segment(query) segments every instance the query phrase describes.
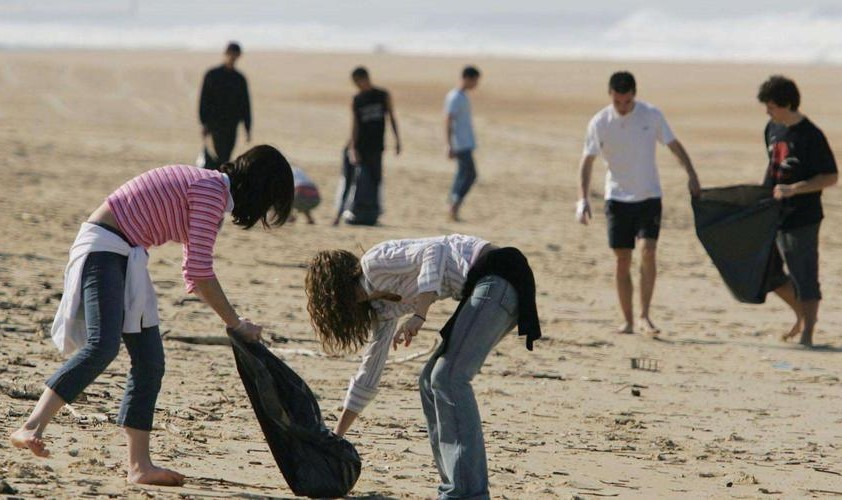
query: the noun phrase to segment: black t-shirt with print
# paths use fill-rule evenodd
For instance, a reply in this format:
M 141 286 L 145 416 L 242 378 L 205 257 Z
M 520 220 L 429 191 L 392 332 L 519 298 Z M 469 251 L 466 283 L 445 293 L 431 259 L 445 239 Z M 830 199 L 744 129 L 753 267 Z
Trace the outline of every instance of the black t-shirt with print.
M 765 130 L 765 137 L 769 160 L 764 185 L 770 187 L 779 184 L 791 184 L 810 179 L 820 174 L 837 173 L 836 162 L 827 140 L 822 131 L 808 119 L 804 119 L 790 127 L 769 122 Z M 821 191 L 793 196 L 783 201 L 784 205 L 791 208 L 792 212 L 783 220 L 782 229 L 792 229 L 820 222 L 823 217 L 821 198 Z
M 358 134 L 355 146 L 360 153 L 381 153 L 384 149 L 385 117 L 387 109 L 388 92 L 379 88 L 374 88 L 358 93 L 353 100 L 353 113 L 358 126 Z

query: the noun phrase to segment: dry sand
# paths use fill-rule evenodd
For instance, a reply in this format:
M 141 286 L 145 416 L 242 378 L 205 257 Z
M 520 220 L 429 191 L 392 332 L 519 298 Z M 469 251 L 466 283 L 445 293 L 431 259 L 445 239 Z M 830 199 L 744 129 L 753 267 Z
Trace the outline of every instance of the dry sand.
M 484 418 L 492 496 L 500 498 L 655 497 L 801 497 L 842 492 L 842 329 L 841 190 L 827 192 L 821 266 L 825 294 L 816 341 L 829 347 L 808 352 L 777 340 L 793 320 L 777 298 L 762 306 L 739 305 L 729 295 L 695 236 L 683 172 L 663 147 L 660 152 L 665 210 L 653 317 L 664 331 L 660 340 L 611 333 L 620 319 L 613 288 L 612 256 L 606 244 L 604 216 L 598 212 L 590 228 L 573 222 L 578 160 L 587 119 L 607 102 L 605 83 L 611 71 L 626 67 L 637 74 L 641 98 L 660 106 L 692 156 L 705 186 L 758 181 L 764 168 L 763 109 L 754 99 L 757 84 L 772 72 L 785 72 L 800 82 L 804 111 L 826 132 L 832 145 L 842 148 L 842 102 L 837 97 L 842 67 L 475 60 L 485 75 L 473 100 L 480 149 L 477 154 L 480 181 L 466 203 L 463 224 L 447 223 L 445 201 L 454 165 L 444 157 L 442 101 L 465 61 L 459 59 L 361 55 L 247 53 L 240 63 L 251 84 L 255 143 L 274 143 L 316 180 L 329 201 L 338 179 L 340 149 L 350 129 L 351 67 L 368 64 L 375 82 L 393 92 L 404 142 L 404 155 L 385 154 L 385 214 L 379 228 L 329 227 L 333 210 L 328 201 L 316 211 L 318 225 L 295 224 L 275 231 L 240 231 L 228 223 L 219 237 L 216 268 L 224 287 L 243 313 L 267 325 L 277 348 L 318 350 L 306 315 L 301 264 L 318 248 L 364 249 L 384 239 L 461 232 L 521 247 L 536 269 L 545 339 L 529 354 L 515 335 L 503 341 L 474 382 Z M 58 303 L 67 251 L 81 222 L 111 190 L 136 174 L 163 164 L 194 161 L 200 146 L 195 104 L 202 71 L 217 63 L 217 54 L 154 52 L 0 53 L 0 352 L 0 433 L 4 436 L 24 420 L 43 382 L 63 360 L 44 335 Z M 46 432 L 54 457 L 39 460 L 0 441 L 0 475 L 23 496 L 229 497 L 291 496 L 265 445 L 225 346 L 188 345 L 171 339 L 183 335 L 221 336 L 220 322 L 207 308 L 185 295 L 180 278 L 180 247 L 171 245 L 151 251 L 151 271 L 158 287 L 168 367 L 156 414 L 153 457 L 190 477 L 186 486 L 178 489 L 126 486 L 124 479 L 125 442 L 115 421 L 128 361 L 124 351 L 74 406 L 78 416 L 63 411 Z M 437 482 L 415 387 L 422 358 L 387 367 L 379 397 L 349 435 L 364 458 L 364 472 L 353 494 L 363 498 L 433 496 Z M 318 393 L 329 425 L 334 421 L 358 359 L 288 354 L 286 359 Z M 439 328 L 457 304 L 445 301 L 433 307 L 428 326 Z M 629 358 L 639 356 L 661 360 L 658 374 L 630 369 Z M 428 348 L 437 336 L 431 331 L 401 356 Z M 603 166 L 594 175 L 594 197 L 601 198 Z M 631 395 L 631 384 L 642 385 L 640 398 Z

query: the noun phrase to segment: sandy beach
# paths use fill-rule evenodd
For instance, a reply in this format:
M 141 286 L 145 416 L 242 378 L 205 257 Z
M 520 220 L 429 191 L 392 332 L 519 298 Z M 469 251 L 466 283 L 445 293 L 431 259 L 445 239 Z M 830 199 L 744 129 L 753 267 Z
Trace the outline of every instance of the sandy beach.
M 303 265 L 316 250 L 337 247 L 358 251 L 386 239 L 459 232 L 522 248 L 537 274 L 539 311 L 545 336 L 530 354 L 514 334 L 498 345 L 474 383 L 483 417 L 493 498 L 797 498 L 842 495 L 842 247 L 842 189 L 831 189 L 823 196 L 826 216 L 821 237 L 822 306 L 815 340 L 821 348 L 809 351 L 777 340 L 794 321 L 782 302 L 771 296 L 763 306 L 740 305 L 731 297 L 695 236 L 684 171 L 664 147 L 658 151 L 665 198 L 653 319 L 664 331 L 659 339 L 613 334 L 621 318 L 614 291 L 613 256 L 607 246 L 602 201 L 604 166 L 598 161 L 592 183 L 595 219 L 587 228 L 574 222 L 578 165 L 587 120 L 607 103 L 607 76 L 626 68 L 637 76 L 639 98 L 660 107 L 693 159 L 704 187 L 759 182 L 766 164 L 762 132 L 767 118 L 755 98 L 758 83 L 774 72 L 793 77 L 803 92 L 802 109 L 826 134 L 839 159 L 842 155 L 842 103 L 837 96 L 842 67 L 641 63 L 409 57 L 385 54 L 255 53 L 247 50 L 239 65 L 249 80 L 254 118 L 253 143 L 273 143 L 318 183 L 325 201 L 315 212 L 316 226 L 298 223 L 268 232 L 224 226 L 217 243 L 216 273 L 241 313 L 267 326 L 272 346 L 317 392 L 328 426 L 335 421 L 358 356 L 328 357 L 321 353 L 306 314 Z M 183 337 L 222 337 L 222 324 L 209 308 L 183 292 L 180 246 L 173 244 L 150 251 L 150 269 L 158 291 L 168 368 L 156 412 L 152 458 L 189 476 L 183 489 L 125 485 L 125 440 L 115 422 L 129 361 L 125 350 L 76 404 L 60 413 L 45 433 L 54 456 L 42 460 L 10 447 L 5 436 L 25 419 L 46 380 L 64 359 L 43 332 L 48 332 L 61 292 L 68 249 L 81 223 L 108 193 L 133 176 L 159 165 L 194 162 L 201 146 L 196 107 L 202 73 L 220 60 L 215 52 L 0 52 L 0 477 L 21 497 L 244 498 L 292 496 L 269 453 L 240 382 L 229 346 L 186 344 Z M 352 494 L 354 498 L 420 498 L 434 496 L 437 481 L 415 381 L 426 356 L 404 357 L 429 350 L 456 302 L 434 304 L 424 335 L 410 349 L 394 352 L 378 397 L 348 435 L 363 457 L 363 473 Z M 330 227 L 341 150 L 350 130 L 351 68 L 366 64 L 375 83 L 392 91 L 403 140 L 403 154 L 384 154 L 385 212 L 378 227 Z M 446 197 L 454 166 L 445 156 L 442 104 L 465 62 L 478 64 L 484 75 L 472 99 L 479 146 L 476 156 L 480 179 L 464 205 L 462 224 L 447 222 Z M 658 359 L 660 372 L 632 370 L 632 357 Z

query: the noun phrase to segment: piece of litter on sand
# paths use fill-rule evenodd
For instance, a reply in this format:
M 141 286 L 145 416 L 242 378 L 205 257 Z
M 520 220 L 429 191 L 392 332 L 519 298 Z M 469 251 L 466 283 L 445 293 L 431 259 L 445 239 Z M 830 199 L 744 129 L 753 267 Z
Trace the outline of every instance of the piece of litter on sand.
M 773 363 L 772 367 L 777 370 L 788 371 L 793 371 L 799 369 L 789 362 L 785 361 L 779 361 L 774 363 Z
M 641 357 L 634 357 L 630 358 L 631 368 L 634 369 L 646 371 L 656 372 L 660 371 L 659 361 L 654 359 Z
M 771 495 L 778 495 L 782 494 L 782 491 L 773 491 L 766 488 L 760 488 L 757 490 L 761 493 Z
M 423 351 L 416 352 L 408 355 L 401 358 L 393 359 L 387 359 L 386 364 L 388 365 L 404 363 L 431 354 L 435 350 L 438 345 L 438 340 L 436 339 L 433 344 L 427 350 Z

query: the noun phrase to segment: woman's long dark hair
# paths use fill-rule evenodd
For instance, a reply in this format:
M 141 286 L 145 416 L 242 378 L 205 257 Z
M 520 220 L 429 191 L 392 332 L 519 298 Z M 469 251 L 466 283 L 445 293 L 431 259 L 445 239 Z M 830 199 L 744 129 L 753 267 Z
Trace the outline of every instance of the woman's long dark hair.
M 259 221 L 266 227 L 283 225 L 289 216 L 294 198 L 294 182 L 291 168 L 285 157 L 274 147 L 267 145 L 257 145 L 238 157 L 234 161 L 223 164 L 219 170 L 229 176 L 234 207 L 232 214 L 234 223 L 246 229 L 253 227 Z M 269 211 L 273 212 L 270 218 Z

